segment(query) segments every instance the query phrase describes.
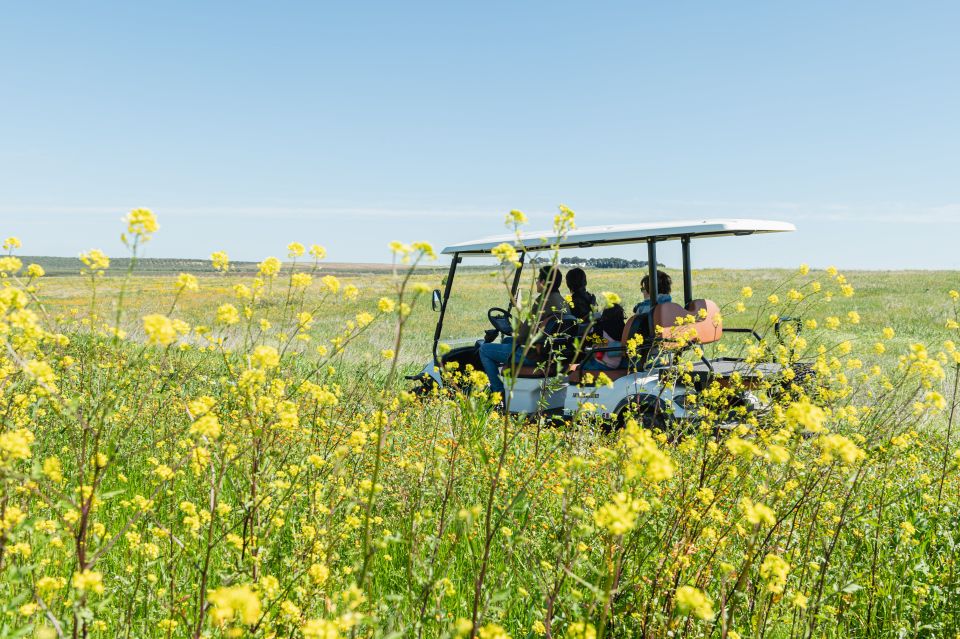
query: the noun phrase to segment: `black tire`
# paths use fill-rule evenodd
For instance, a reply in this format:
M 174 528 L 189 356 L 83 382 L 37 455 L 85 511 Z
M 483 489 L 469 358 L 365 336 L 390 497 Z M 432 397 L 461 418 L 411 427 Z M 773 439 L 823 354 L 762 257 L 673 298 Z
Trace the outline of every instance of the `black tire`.
M 672 431 L 673 417 L 667 414 L 665 403 L 662 399 L 649 395 L 635 395 L 625 399 L 617 406 L 612 426 L 615 429 L 622 429 L 630 418 L 636 419 L 641 426 L 647 430 L 667 432 Z

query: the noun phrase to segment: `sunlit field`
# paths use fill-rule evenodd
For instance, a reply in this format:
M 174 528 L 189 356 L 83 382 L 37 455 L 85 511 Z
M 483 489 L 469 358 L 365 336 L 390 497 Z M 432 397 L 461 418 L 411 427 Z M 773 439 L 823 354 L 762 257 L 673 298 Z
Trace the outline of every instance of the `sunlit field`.
M 214 253 L 204 275 L 120 272 L 99 253 L 86 253 L 84 274 L 48 276 L 14 256 L 30 249 L 11 237 L 0 260 L 0 485 L 0 636 L 71 637 L 573 637 L 946 637 L 960 631 L 960 484 L 955 416 L 959 367 L 957 272 L 853 272 L 807 270 L 694 271 L 696 294 L 721 304 L 724 326 L 756 329 L 762 342 L 731 333 L 706 351 L 783 364 L 785 373 L 748 388 L 763 400 L 763 409 L 748 412 L 734 404 L 746 381 L 706 384 L 695 397 L 697 420 L 650 432 L 628 417 L 619 425 L 588 412 L 560 422 L 501 414 L 479 382 L 467 394 L 445 390 L 418 396 L 405 376 L 418 372 L 430 357 L 435 321 L 429 294 L 447 275 L 425 243 L 384 246 L 396 269 L 361 273 L 324 268 L 323 249 L 294 243 L 245 272 L 232 271 L 227 255 Z M 442 342 L 476 341 L 487 327 L 486 308 L 507 305 L 505 285 L 514 267 L 506 264 L 458 272 Z M 588 270 L 590 290 L 617 293 L 629 309 L 639 298 L 640 270 Z M 156 230 L 152 213 L 133 211 L 123 232 L 134 255 Z M 678 383 L 700 353 L 694 343 L 679 353 L 664 383 Z M 774 338 L 773 321 L 801 317 L 803 329 Z M 477 372 L 450 371 L 477 382 Z

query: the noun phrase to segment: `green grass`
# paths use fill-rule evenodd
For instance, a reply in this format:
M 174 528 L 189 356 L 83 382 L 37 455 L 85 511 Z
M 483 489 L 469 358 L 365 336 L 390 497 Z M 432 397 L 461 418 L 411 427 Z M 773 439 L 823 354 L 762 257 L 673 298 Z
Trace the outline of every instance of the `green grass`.
M 252 274 L 200 275 L 200 290 L 174 298 L 173 274 L 99 278 L 93 307 L 89 278 L 66 275 L 46 279 L 24 315 L 9 292 L 0 297 L 0 383 L 0 617 L 0 636 L 207 637 L 454 637 L 566 637 L 740 636 L 745 637 L 953 636 L 960 626 L 960 578 L 957 573 L 960 490 L 950 414 L 958 369 L 943 341 L 958 334 L 945 326 L 957 309 L 947 292 L 960 286 L 957 272 L 847 272 L 857 294 L 845 299 L 827 273 L 696 270 L 696 294 L 723 304 L 726 325 L 768 329 L 771 311 L 819 320 L 801 356 L 814 361 L 823 345 L 823 375 L 802 389 L 774 381 L 757 391 L 773 404 L 768 413 L 735 413 L 742 426 L 723 437 L 713 432 L 711 414 L 730 414 L 731 391 L 710 386 L 698 398 L 705 417 L 682 437 L 657 436 L 635 428 L 608 435 L 589 414 L 556 428 L 541 421 L 500 417 L 484 394 L 411 398 L 403 376 L 428 360 L 436 318 L 423 295 L 407 318 L 376 311 L 380 297 L 396 298 L 398 281 L 389 272 L 332 268 L 342 284 L 360 287 L 357 299 L 324 293 L 318 275 L 304 296 L 289 296 L 283 278 L 251 309 L 252 319 L 228 328 L 215 324 L 216 308 L 235 299 L 232 289 Z M 457 276 L 443 341 L 476 340 L 487 326 L 486 308 L 507 305 L 501 275 L 474 268 Z M 157 313 L 211 328 L 222 343 L 191 332 L 169 346 L 148 344 L 141 317 Z M 618 292 L 628 307 L 638 300 L 640 271 L 589 270 L 590 290 Z M 771 307 L 764 299 L 813 280 L 836 294 Z M 291 318 L 302 309 L 316 309 L 308 340 L 295 339 Z M 122 285 L 124 340 L 114 340 L 100 325 L 113 324 Z M 349 342 L 341 353 L 319 356 L 315 348 L 340 334 Z M 446 271 L 432 268 L 411 278 L 439 289 Z M 754 288 L 745 313 L 733 310 L 743 286 Z M 195 422 L 207 410 L 218 418 L 219 434 Z M 346 325 L 363 311 L 376 316 L 362 331 Z M 400 348 L 397 362 L 383 360 L 381 350 Z M 842 318 L 839 330 L 823 329 L 827 317 Z M 284 356 L 275 366 L 268 347 L 278 347 Z M 887 325 L 897 332 L 893 340 L 880 337 Z M 862 374 L 876 362 L 884 372 Z M 724 338 L 739 353 L 742 341 Z M 912 369 L 899 366 L 913 352 Z M 910 345 L 925 343 L 925 357 Z

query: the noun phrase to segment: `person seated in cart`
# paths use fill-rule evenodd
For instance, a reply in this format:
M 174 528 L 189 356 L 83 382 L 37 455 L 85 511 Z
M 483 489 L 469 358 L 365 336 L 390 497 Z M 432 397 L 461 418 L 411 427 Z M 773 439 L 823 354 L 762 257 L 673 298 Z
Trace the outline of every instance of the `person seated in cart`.
M 641 281 L 641 290 L 645 299 L 634 307 L 633 312 L 639 316 L 640 330 L 645 339 L 650 337 L 650 313 L 653 307 L 650 297 L 649 275 L 644 275 Z M 672 279 L 669 274 L 661 270 L 657 270 L 657 283 L 658 293 L 656 303 L 661 304 L 672 302 L 672 298 L 670 294 L 672 289 Z
M 591 319 L 591 315 L 596 305 L 596 297 L 587 290 L 587 276 L 583 269 L 578 267 L 570 269 L 567 273 L 565 278 L 567 286 L 570 292 L 571 312 L 580 322 L 587 322 Z
M 593 333 L 602 340 L 600 344 L 603 349 L 619 349 L 595 352 L 592 357 L 587 358 L 582 365 L 582 370 L 589 371 L 600 371 L 611 370 L 619 368 L 624 354 L 620 340 L 623 334 L 625 326 L 625 311 L 621 305 L 617 304 L 604 309 Z
M 520 366 L 534 366 L 539 363 L 532 345 L 527 351 L 524 358 L 524 351 L 531 334 L 551 320 L 561 320 L 564 314 L 569 312 L 568 306 L 560 292 L 562 277 L 558 269 L 547 266 L 540 268 L 536 283 L 539 294 L 533 305 L 534 312 L 540 311 L 534 323 L 525 322 L 520 325 L 516 338 L 505 336 L 500 343 L 491 342 L 480 344 L 479 355 L 484 370 L 490 381 L 490 391 L 504 395 L 505 389 L 500 373 L 500 366 L 507 364 L 514 364 Z

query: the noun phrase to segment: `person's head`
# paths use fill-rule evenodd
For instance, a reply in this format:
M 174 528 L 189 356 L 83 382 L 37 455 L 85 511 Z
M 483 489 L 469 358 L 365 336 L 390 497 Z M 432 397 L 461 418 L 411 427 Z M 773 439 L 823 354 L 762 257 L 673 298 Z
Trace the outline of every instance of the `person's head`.
M 577 267 L 568 271 L 565 278 L 567 287 L 572 291 L 576 291 L 585 288 L 587 283 L 587 279 L 585 271 L 581 268 Z
M 657 274 L 658 295 L 670 294 L 672 289 L 672 279 L 668 273 L 658 269 Z M 641 289 L 645 295 L 650 295 L 649 275 L 644 275 L 641 281 Z
M 624 330 L 626 318 L 624 308 L 619 304 L 615 304 L 602 311 L 598 324 L 601 330 L 615 339 L 619 339 Z
M 546 291 L 548 294 L 559 291 L 562 281 L 562 277 L 559 269 L 549 266 L 545 266 L 540 268 L 537 279 L 537 287 L 539 291 Z

